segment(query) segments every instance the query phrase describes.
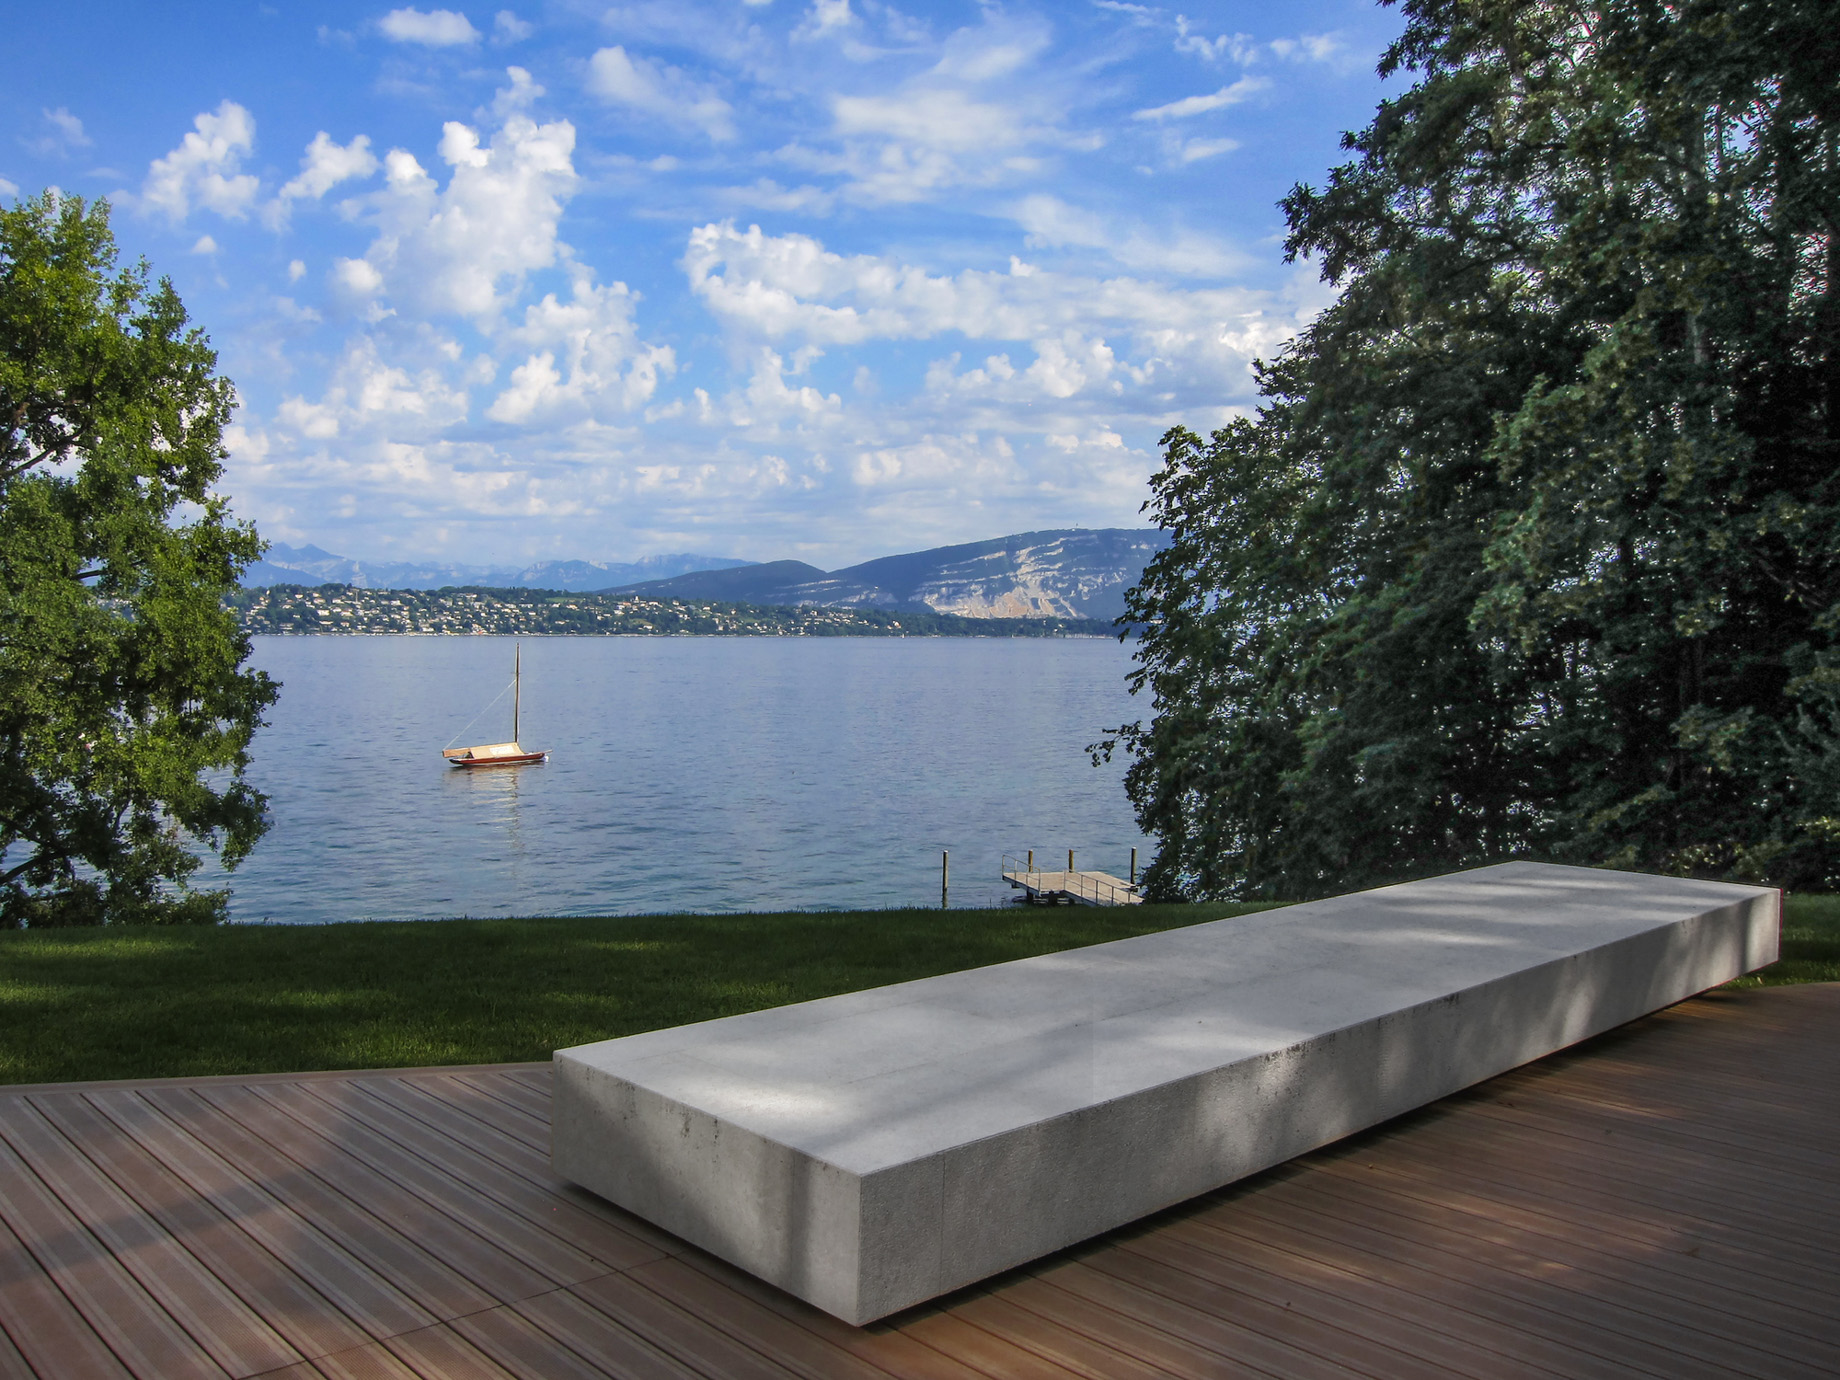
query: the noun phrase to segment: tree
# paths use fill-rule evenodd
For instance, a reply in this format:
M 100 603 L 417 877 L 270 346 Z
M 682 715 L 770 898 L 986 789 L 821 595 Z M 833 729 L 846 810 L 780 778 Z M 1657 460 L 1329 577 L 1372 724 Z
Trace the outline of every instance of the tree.
M 215 374 L 216 358 L 167 280 L 151 286 L 145 264 L 119 270 L 106 204 L 48 193 L 0 211 L 0 582 L 0 925 L 7 927 L 133 922 L 210 922 L 223 916 L 228 892 L 192 888 L 201 840 L 233 868 L 264 831 L 264 798 L 243 780 L 250 738 L 277 689 L 264 675 L 240 669 L 250 647 L 221 601 L 262 547 L 253 528 L 235 523 L 212 488 L 222 473 L 224 428 L 235 406 L 232 385 Z
M 1139 821 L 1162 841 L 1148 880 L 1160 895 L 1308 896 L 1520 856 L 1820 886 L 1840 884 L 1840 81 L 1840 34 L 1828 5 L 1787 0 L 1619 0 L 1591 7 L 1520 0 L 1405 0 L 1406 28 L 1381 65 L 1419 78 L 1346 143 L 1353 160 L 1286 198 L 1289 257 L 1313 256 L 1341 295 L 1261 374 L 1262 409 L 1205 439 L 1174 429 L 1147 506 L 1175 538 L 1127 600 L 1141 629 L 1134 689 L 1151 693 L 1153 718 L 1121 729 Z

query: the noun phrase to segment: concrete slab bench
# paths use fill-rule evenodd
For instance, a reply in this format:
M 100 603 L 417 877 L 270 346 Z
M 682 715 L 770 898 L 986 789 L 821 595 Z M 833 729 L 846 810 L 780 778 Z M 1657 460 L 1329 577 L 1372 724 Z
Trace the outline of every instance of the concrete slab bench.
M 854 1325 L 872 1321 L 1268 1167 L 1751 971 L 1777 958 L 1780 895 L 1771 889 L 1578 868 L 1513 863 L 929 979 L 556 1051 L 552 1161 L 559 1174 Z

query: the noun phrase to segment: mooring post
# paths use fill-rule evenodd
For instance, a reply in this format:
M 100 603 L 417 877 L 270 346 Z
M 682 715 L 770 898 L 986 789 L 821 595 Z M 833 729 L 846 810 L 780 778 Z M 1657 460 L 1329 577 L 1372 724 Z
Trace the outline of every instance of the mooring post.
M 941 897 L 941 904 L 943 910 L 949 908 L 949 850 L 942 850 Z
M 1068 854 L 1067 871 L 1070 873 L 1075 870 L 1074 859 L 1074 849 L 1069 849 Z
M 1130 873 L 1130 882 L 1131 886 L 1135 887 L 1137 882 L 1137 867 L 1138 851 L 1136 847 L 1131 848 Z
M 1033 850 L 1029 849 L 1027 855 L 1027 872 L 1034 873 Z

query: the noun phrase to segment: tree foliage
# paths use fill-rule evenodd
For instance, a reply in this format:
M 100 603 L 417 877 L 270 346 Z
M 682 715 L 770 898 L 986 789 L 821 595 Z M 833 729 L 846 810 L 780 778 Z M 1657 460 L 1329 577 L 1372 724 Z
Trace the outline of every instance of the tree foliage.
M 1121 731 L 1139 820 L 1162 841 L 1149 881 L 1161 895 L 1303 897 L 1519 856 L 1830 887 L 1840 883 L 1840 85 L 1840 32 L 1830 5 L 1799 0 L 1618 0 L 1591 6 L 1509 0 L 1404 0 L 1405 30 L 1381 66 L 1417 79 L 1346 143 L 1351 161 L 1286 198 L 1290 256 L 1317 259 L 1339 299 L 1260 374 L 1262 409 L 1206 438 L 1171 430 L 1148 508 L 1175 537 L 1128 600 L 1141 634 L 1134 688 L 1151 693 L 1154 716 Z
M 242 779 L 250 736 L 277 690 L 262 674 L 239 669 L 250 648 L 221 600 L 262 547 L 253 529 L 233 522 L 212 487 L 220 475 L 234 391 L 167 280 L 151 285 L 145 264 L 119 270 L 106 204 L 48 194 L 0 210 L 0 719 L 0 926 L 209 921 L 221 917 L 228 893 L 190 887 L 201 839 L 233 867 L 262 833 L 264 799 Z

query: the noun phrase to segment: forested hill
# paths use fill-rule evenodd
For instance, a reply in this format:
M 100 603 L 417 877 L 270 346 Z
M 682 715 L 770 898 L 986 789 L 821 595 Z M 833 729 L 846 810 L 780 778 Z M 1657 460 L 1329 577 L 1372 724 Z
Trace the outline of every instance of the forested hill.
M 764 606 L 728 601 L 503 589 L 375 590 L 338 585 L 278 586 L 236 592 L 229 600 L 246 632 L 260 634 L 866 636 L 997 636 L 1043 637 L 1112 635 L 1111 626 L 1098 620 L 1049 618 L 970 618 L 913 610 Z

